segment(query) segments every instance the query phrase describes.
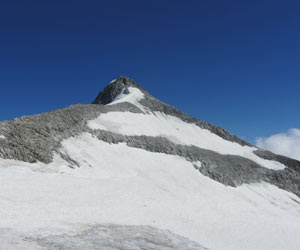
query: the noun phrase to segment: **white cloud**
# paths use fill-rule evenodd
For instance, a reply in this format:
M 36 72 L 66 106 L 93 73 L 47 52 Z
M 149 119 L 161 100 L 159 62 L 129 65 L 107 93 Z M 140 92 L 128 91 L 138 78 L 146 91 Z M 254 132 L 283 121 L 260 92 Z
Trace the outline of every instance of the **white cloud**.
M 300 160 L 300 129 L 295 128 L 291 128 L 293 129 L 290 129 L 285 133 L 276 134 L 269 137 L 263 138 L 258 138 L 256 141 L 256 146 L 260 147 L 261 148 L 266 149 L 275 153 L 287 156 L 295 159 Z

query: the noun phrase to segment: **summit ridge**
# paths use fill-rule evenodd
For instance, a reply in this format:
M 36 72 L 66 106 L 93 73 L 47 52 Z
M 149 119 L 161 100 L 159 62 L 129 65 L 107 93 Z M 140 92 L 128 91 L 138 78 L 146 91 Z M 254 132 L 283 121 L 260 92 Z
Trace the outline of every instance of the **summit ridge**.
M 121 76 L 114 80 L 110 83 L 101 91 L 99 93 L 92 103 L 93 104 L 101 104 L 105 105 L 110 103 L 119 95 L 120 95 L 123 90 L 125 95 L 129 93 L 128 89 L 129 87 L 133 87 L 138 89 L 144 93 L 149 95 L 147 91 L 144 89 L 137 83 L 133 80 L 128 77 L 124 76 Z

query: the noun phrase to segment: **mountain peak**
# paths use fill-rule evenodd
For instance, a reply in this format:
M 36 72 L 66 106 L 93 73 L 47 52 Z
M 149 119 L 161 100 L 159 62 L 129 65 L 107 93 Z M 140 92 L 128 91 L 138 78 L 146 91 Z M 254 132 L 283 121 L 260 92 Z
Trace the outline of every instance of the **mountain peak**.
M 142 91 L 143 93 L 148 94 L 146 90 L 143 89 L 140 85 L 130 78 L 126 76 L 121 76 L 111 82 L 101 91 L 99 93 L 95 99 L 92 103 L 93 104 L 101 104 L 105 105 L 110 103 L 115 100 L 116 97 L 122 93 L 124 94 L 128 94 L 129 92 L 128 87 L 133 87 L 138 89 Z

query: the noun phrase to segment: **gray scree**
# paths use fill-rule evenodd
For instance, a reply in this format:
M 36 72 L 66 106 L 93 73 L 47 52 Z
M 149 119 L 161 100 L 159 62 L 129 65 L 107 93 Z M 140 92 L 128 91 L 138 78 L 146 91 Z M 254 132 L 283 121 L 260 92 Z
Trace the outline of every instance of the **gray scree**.
M 48 250 L 117 250 L 115 249 L 124 250 L 203 250 L 207 249 L 195 242 L 166 230 L 162 230 L 148 226 L 134 226 L 112 225 L 97 225 L 88 230 L 76 235 L 57 235 L 36 239 L 31 239 L 36 241 L 40 246 L 44 247 Z

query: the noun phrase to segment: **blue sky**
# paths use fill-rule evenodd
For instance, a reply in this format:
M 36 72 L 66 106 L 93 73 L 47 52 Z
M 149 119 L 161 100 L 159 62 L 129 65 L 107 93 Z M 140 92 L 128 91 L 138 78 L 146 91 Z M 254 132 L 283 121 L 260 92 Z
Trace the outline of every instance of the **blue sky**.
M 125 75 L 134 79 L 156 97 L 202 120 L 212 122 L 253 143 L 257 137 L 265 137 L 300 127 L 299 109 L 300 105 L 300 1 L 266 1 L 194 0 L 181 1 L 147 0 L 131 1 L 29 1 L 19 1 L 1 2 L 0 13 L 0 82 L 1 87 L 0 110 L 0 120 L 49 111 L 77 103 L 90 103 L 101 89 L 109 82 L 120 75 Z

